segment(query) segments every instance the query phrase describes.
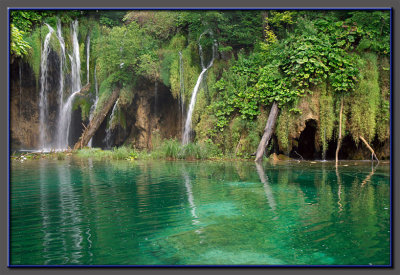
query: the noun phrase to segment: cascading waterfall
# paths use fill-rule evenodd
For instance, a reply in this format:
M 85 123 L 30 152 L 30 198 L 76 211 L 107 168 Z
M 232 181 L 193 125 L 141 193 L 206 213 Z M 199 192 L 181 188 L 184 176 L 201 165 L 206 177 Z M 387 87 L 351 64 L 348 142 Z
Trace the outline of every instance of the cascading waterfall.
M 106 135 L 103 141 L 106 143 L 106 148 L 111 148 L 111 142 L 112 130 L 114 127 L 115 112 L 116 112 L 119 100 L 118 98 L 114 105 L 109 119 L 108 126 L 106 130 Z
M 99 97 L 98 96 L 98 86 L 97 77 L 96 68 L 95 66 L 94 73 L 95 91 L 96 95 L 95 100 L 91 107 L 90 112 L 89 118 L 89 122 L 91 121 L 94 115 L 94 112 L 96 108 L 98 101 Z M 88 143 L 88 145 L 91 149 L 92 145 L 93 136 Z
M 58 101 L 59 104 L 57 122 L 58 120 L 57 127 L 57 131 L 56 135 L 57 135 L 55 142 L 55 147 L 59 149 L 59 128 L 61 124 L 62 120 L 63 101 L 64 93 L 64 67 L 66 62 L 65 49 L 65 44 L 64 40 L 62 36 L 61 26 L 61 22 L 62 21 L 58 20 L 57 25 L 57 37 L 59 41 L 60 45 L 60 59 L 59 74 L 60 72 L 59 79 Z
M 182 139 L 182 144 L 184 145 L 188 144 L 190 140 L 190 136 L 192 119 L 192 114 L 195 106 L 197 93 L 202 80 L 203 76 L 208 69 L 213 65 L 214 57 L 215 59 L 215 54 L 217 47 L 217 42 L 214 40 L 212 55 L 212 58 L 210 62 L 207 67 L 204 66 L 204 62 L 202 48 L 200 42 L 201 37 L 207 32 L 205 32 L 200 35 L 198 43 L 199 47 L 199 51 L 201 62 L 202 70 L 199 76 L 195 86 L 193 90 L 191 99 L 188 112 L 187 111 L 186 123 L 185 121 L 184 131 Z M 208 31 L 209 32 L 207 33 L 212 33 Z
M 77 36 L 78 34 L 78 22 L 79 21 L 75 20 L 72 25 L 72 34 L 73 50 L 72 57 L 70 54 L 69 56 L 71 63 L 71 94 L 64 104 L 60 104 L 62 105 L 59 117 L 59 121 L 57 131 L 57 147 L 59 150 L 68 149 L 68 142 L 70 126 L 71 122 L 72 108 L 73 101 L 75 97 L 79 92 L 81 88 L 80 73 L 80 62 L 79 45 Z M 61 35 L 61 29 L 60 32 Z
M 48 87 L 47 78 L 48 62 L 48 58 L 50 51 L 50 45 L 49 45 L 52 33 L 55 32 L 53 28 L 47 24 L 45 25 L 49 28 L 49 32 L 45 38 L 41 55 L 41 65 L 40 69 L 41 75 L 40 79 L 39 112 L 39 148 L 45 151 L 45 144 L 47 137 L 48 111 L 47 100 L 47 93 Z
M 184 132 L 184 72 L 183 61 L 182 52 L 179 52 L 179 57 L 180 75 L 180 92 L 179 96 L 180 104 L 180 110 L 182 125 L 182 136 Z
M 72 92 L 78 91 L 81 89 L 81 85 L 80 72 L 81 71 L 80 60 L 79 45 L 77 36 L 78 34 L 78 22 L 79 21 L 75 20 L 72 25 L 73 32 L 72 36 L 73 48 L 73 56 L 74 60 L 75 70 L 73 70 L 72 79 Z
M 79 92 L 80 91 L 75 91 L 77 92 L 72 93 L 70 97 L 68 98 L 61 111 L 61 120 L 59 126 L 60 131 L 58 137 L 58 149 L 63 150 L 63 149 L 67 149 L 68 145 L 68 140 L 70 128 L 71 120 L 72 106 L 74 98 Z

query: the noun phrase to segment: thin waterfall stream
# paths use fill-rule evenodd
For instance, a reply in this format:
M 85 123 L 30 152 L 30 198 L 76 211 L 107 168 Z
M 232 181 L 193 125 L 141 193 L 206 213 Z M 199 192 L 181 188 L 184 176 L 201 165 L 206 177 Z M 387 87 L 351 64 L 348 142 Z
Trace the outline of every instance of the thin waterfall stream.
M 212 58 L 210 62 L 206 68 L 204 65 L 204 61 L 202 48 L 200 42 L 202 36 L 207 32 L 212 34 L 208 31 L 201 34 L 198 41 L 199 48 L 199 52 L 201 61 L 202 70 L 198 78 L 195 86 L 193 90 L 191 99 L 189 107 L 187 114 L 186 121 L 184 126 L 184 130 L 182 140 L 182 144 L 185 145 L 189 143 L 190 141 L 190 134 L 191 130 L 192 116 L 196 102 L 196 99 L 199 88 L 202 80 L 205 73 L 213 64 L 214 59 L 215 57 L 215 53 L 217 48 L 217 44 L 215 40 L 214 41 L 212 53 Z
M 87 47 L 86 45 L 87 53 L 86 52 L 87 57 L 87 83 L 89 83 L 90 77 L 89 72 L 90 53 L 90 35 L 88 35 L 87 38 Z
M 98 101 L 99 98 L 98 93 L 98 88 L 97 75 L 96 68 L 95 66 L 94 73 L 95 91 L 95 98 L 94 102 L 91 107 L 90 111 L 89 120 L 89 124 L 92 119 L 94 115 L 94 112 L 96 108 Z M 88 147 L 92 148 L 93 137 L 89 140 Z
M 111 112 L 111 114 L 108 122 L 108 126 L 106 130 L 106 135 L 103 141 L 106 143 L 106 147 L 109 148 L 111 148 L 111 143 L 112 131 L 115 125 L 114 126 L 115 114 L 116 110 L 118 107 L 119 98 L 115 103 Z

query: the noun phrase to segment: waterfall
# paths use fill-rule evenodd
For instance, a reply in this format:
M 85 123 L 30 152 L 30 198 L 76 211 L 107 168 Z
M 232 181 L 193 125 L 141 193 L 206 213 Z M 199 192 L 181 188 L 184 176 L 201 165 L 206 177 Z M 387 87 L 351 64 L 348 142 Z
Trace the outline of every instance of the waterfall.
M 73 52 L 74 65 L 72 68 L 72 92 L 79 91 L 81 87 L 80 72 L 81 69 L 80 64 L 80 60 L 79 45 L 77 36 L 78 32 L 78 22 L 79 21 L 75 20 L 72 25 L 73 33 L 72 32 Z
M 91 106 L 89 118 L 89 124 L 92 119 L 94 115 L 94 112 L 96 108 L 98 101 L 99 97 L 98 96 L 98 85 L 96 73 L 96 68 L 95 66 L 94 73 L 95 91 L 96 95 L 95 100 L 92 106 Z M 92 148 L 92 142 L 93 136 L 88 143 L 88 147 Z
M 179 57 L 180 75 L 180 91 L 179 95 L 180 105 L 180 110 L 182 125 L 182 135 L 184 132 L 184 72 L 183 61 L 182 52 L 179 52 Z
M 45 142 L 47 138 L 48 111 L 47 100 L 47 89 L 48 91 L 47 82 L 48 56 L 49 56 L 50 50 L 49 44 L 51 36 L 54 31 L 52 27 L 46 24 L 50 32 L 46 35 L 41 55 L 41 64 L 40 70 L 41 74 L 40 79 L 40 83 L 39 106 L 39 146 L 41 149 L 45 149 Z
M 71 122 L 72 108 L 73 100 L 79 92 L 81 88 L 80 75 L 80 62 L 79 45 L 77 36 L 78 32 L 78 22 L 79 21 L 75 20 L 72 25 L 72 33 L 73 51 L 72 56 L 68 55 L 71 62 L 71 94 L 64 104 L 62 99 L 63 93 L 60 88 L 60 97 L 59 118 L 57 130 L 57 149 L 62 150 L 68 148 L 68 142 L 70 126 Z M 61 36 L 61 24 L 60 26 L 59 39 L 61 44 L 63 40 Z M 65 45 L 62 45 L 62 48 L 65 52 Z
M 201 37 L 207 32 L 205 32 L 200 35 L 198 43 L 199 47 L 199 51 L 201 62 L 202 70 L 199 76 L 195 86 L 193 90 L 191 99 L 188 112 L 187 113 L 186 121 L 184 127 L 184 131 L 182 139 L 182 144 L 186 145 L 187 144 L 188 144 L 190 140 L 190 136 L 192 119 L 192 114 L 195 106 L 197 93 L 204 74 L 213 64 L 214 59 L 215 57 L 215 53 L 217 48 L 217 44 L 215 40 L 214 41 L 212 54 L 212 58 L 210 62 L 206 68 L 204 65 L 204 61 L 202 49 L 200 42 Z
M 59 84 L 59 89 L 58 93 L 59 97 L 59 115 L 62 108 L 63 99 L 64 83 L 64 65 L 66 60 L 65 53 L 65 44 L 64 40 L 62 36 L 61 27 L 61 23 L 60 18 L 57 23 L 57 36 L 60 43 L 60 47 L 61 51 L 60 56 L 60 64 L 59 71 L 60 69 Z
M 119 98 L 115 103 L 112 110 L 108 123 L 108 126 L 106 130 L 106 135 L 103 141 L 106 143 L 106 148 L 111 148 L 111 140 L 112 130 L 114 127 L 115 112 L 117 108 L 119 100 Z
M 63 107 L 60 114 L 61 119 L 58 126 L 59 126 L 58 141 L 58 149 L 62 150 L 63 149 L 67 149 L 68 147 L 68 140 L 70 128 L 71 120 L 72 106 L 74 97 L 80 92 L 78 91 L 75 92 L 71 94 L 71 95 L 63 106 Z
M 90 53 L 90 35 L 88 35 L 87 38 L 87 82 L 88 84 L 90 79 L 89 76 L 89 69 Z

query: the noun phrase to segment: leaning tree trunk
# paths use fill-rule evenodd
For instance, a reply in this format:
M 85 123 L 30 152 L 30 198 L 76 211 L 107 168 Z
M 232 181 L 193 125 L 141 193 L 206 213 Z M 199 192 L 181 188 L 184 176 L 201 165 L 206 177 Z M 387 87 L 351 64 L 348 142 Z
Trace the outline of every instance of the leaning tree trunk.
M 341 144 L 342 135 L 341 137 L 342 131 L 342 122 L 343 104 L 343 96 L 341 99 L 341 105 L 339 117 L 339 129 L 338 140 L 336 152 L 335 161 L 336 167 L 338 164 L 338 156 Z
M 118 88 L 114 90 L 110 97 L 106 102 L 102 110 L 97 113 L 90 122 L 88 126 L 84 131 L 78 141 L 75 145 L 74 148 L 75 150 L 81 148 L 82 148 L 87 145 L 90 140 L 94 135 L 98 129 L 113 105 L 114 105 L 119 95 L 120 89 Z
M 371 152 L 372 153 L 372 157 L 376 157 L 375 158 L 378 162 L 379 164 L 379 160 L 376 155 L 373 149 L 372 148 L 362 136 L 359 136 L 359 137 L 364 143 Z
M 255 162 L 257 162 L 261 161 L 266 147 L 268 144 L 274 130 L 275 125 L 278 113 L 278 107 L 277 102 L 274 102 L 270 111 L 266 126 L 264 130 L 264 133 L 258 147 L 256 154 Z

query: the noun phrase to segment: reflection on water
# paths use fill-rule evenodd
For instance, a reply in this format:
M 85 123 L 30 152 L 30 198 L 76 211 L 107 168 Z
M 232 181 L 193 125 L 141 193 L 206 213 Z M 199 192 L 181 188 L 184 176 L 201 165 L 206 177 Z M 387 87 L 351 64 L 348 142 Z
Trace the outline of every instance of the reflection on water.
M 364 162 L 352 162 L 336 167 L 332 162 L 310 162 L 257 165 L 251 162 L 137 162 L 115 161 L 102 162 L 93 160 L 72 159 L 63 161 L 40 160 L 11 164 L 11 263 L 17 265 L 184 265 L 196 264 L 239 265 L 246 264 L 275 265 L 388 265 L 390 253 L 390 209 L 389 166 L 384 164 L 373 166 Z
M 196 214 L 196 207 L 194 203 L 192 188 L 189 177 L 190 176 L 186 173 L 184 173 L 185 186 L 187 191 L 188 199 L 190 205 L 192 217 L 193 217 L 193 224 L 197 224 L 199 221 L 198 222 L 198 217 Z
M 275 209 L 276 204 L 274 199 L 273 194 L 268 182 L 268 178 L 265 174 L 262 165 L 258 162 L 255 163 L 256 166 L 258 175 L 259 175 L 260 179 L 264 186 L 265 193 L 268 200 L 268 202 L 272 210 L 274 211 Z

